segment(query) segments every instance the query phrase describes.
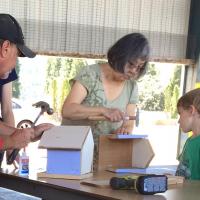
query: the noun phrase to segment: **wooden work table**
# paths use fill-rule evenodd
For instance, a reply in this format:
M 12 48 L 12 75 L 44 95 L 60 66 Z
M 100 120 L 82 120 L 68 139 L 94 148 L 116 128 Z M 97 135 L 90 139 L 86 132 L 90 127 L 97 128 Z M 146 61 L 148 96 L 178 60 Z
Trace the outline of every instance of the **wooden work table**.
M 17 173 L 4 170 L 0 170 L 0 187 L 11 189 L 28 194 L 39 197 L 43 199 L 54 200 L 92 200 L 96 199 L 109 200 L 119 199 L 128 200 L 196 200 L 200 198 L 200 181 L 187 181 L 183 184 L 171 186 L 165 193 L 153 195 L 146 195 L 146 196 L 138 194 L 133 190 L 112 190 L 111 188 L 107 187 L 102 188 L 84 185 L 80 183 L 82 181 L 78 180 L 52 179 L 53 178 L 37 178 L 37 174 L 33 173 L 28 177 L 21 177 L 17 175 Z M 103 180 L 108 179 L 116 175 L 116 174 L 109 172 L 102 172 L 94 175 L 91 179 L 98 179 Z

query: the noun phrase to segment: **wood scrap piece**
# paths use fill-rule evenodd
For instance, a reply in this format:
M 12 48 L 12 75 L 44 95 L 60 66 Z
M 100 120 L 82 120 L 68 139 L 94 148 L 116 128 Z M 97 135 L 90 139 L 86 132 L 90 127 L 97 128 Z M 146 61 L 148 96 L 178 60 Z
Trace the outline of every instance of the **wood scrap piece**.
M 179 176 L 167 175 L 168 179 L 168 185 L 182 184 L 183 184 L 184 180 L 184 177 Z
M 104 188 L 109 188 L 110 186 L 109 182 L 111 181 L 109 180 L 85 180 L 80 183 L 85 185 L 97 187 Z
M 68 174 L 70 175 L 64 174 L 51 174 L 44 172 L 39 172 L 41 173 L 37 173 L 38 178 L 49 178 L 62 179 L 66 179 L 79 180 L 91 177 L 93 176 L 93 173 L 91 173 L 80 175 L 72 175 Z

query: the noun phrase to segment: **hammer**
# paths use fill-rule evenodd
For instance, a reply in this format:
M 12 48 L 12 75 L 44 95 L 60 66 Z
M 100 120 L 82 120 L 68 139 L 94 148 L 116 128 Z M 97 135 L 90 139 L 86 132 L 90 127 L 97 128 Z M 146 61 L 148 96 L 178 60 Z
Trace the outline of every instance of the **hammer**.
M 44 112 L 47 112 L 48 115 L 52 115 L 54 111 L 52 110 L 54 109 L 50 108 L 49 104 L 43 101 L 40 101 L 36 103 L 31 106 L 35 106 L 36 108 L 40 107 L 41 108 L 40 112 L 34 121 L 35 122 L 33 122 L 29 120 L 24 120 L 20 121 L 17 125 L 17 128 L 25 128 L 23 127 L 24 123 L 25 125 L 29 124 L 31 128 L 33 128 L 40 117 Z M 18 154 L 20 150 L 21 149 L 14 149 L 8 157 L 7 159 L 7 163 L 8 165 L 12 164 Z
M 52 110 L 54 109 L 50 108 L 49 104 L 43 101 L 40 101 L 36 103 L 31 106 L 35 106 L 36 108 L 40 107 L 41 109 L 40 113 L 38 115 L 33 123 L 32 128 L 34 126 L 40 117 L 40 116 L 44 114 L 44 112 L 47 112 L 48 115 L 52 115 L 54 111 Z
M 125 121 L 128 120 L 135 120 L 136 126 L 137 128 L 139 125 L 139 108 L 137 108 L 136 111 L 136 115 L 134 116 L 125 116 L 123 120 Z M 89 115 L 88 120 L 95 121 L 106 121 L 107 120 L 106 117 L 102 116 L 90 116 Z

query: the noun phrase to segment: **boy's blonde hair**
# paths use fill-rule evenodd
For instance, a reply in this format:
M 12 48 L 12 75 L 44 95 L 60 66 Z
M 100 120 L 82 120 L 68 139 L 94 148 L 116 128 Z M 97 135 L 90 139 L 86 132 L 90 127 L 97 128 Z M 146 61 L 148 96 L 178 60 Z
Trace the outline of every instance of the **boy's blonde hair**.
M 193 105 L 197 110 L 200 115 L 200 88 L 198 88 L 193 90 L 192 90 L 186 93 L 178 100 L 177 104 L 177 108 L 180 107 L 181 107 L 186 110 L 190 108 Z

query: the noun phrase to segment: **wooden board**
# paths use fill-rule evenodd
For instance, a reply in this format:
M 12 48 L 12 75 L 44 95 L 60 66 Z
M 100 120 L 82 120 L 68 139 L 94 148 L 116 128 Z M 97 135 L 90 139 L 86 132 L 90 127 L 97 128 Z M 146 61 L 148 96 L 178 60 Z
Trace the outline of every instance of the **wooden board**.
M 133 144 L 132 140 L 114 140 L 109 138 L 109 136 L 105 135 L 101 135 L 99 138 L 99 152 L 98 169 L 99 171 L 104 170 L 111 167 L 127 168 L 131 166 L 132 166 L 132 144 Z
M 150 142 L 147 139 L 143 138 L 121 139 L 112 139 L 111 140 L 110 135 L 100 135 L 99 140 L 99 152 L 98 169 L 99 171 L 103 170 L 107 170 L 109 168 L 129 168 L 133 167 L 144 168 L 148 167 L 148 166 L 154 155 Z
M 74 149 L 78 150 L 82 149 L 82 148 L 90 130 L 90 127 L 88 126 L 56 126 L 52 128 L 46 131 L 45 131 L 40 140 L 39 144 L 39 148 L 54 149 L 65 149 L 63 150 L 70 149 Z
M 168 179 L 168 185 L 174 185 L 179 184 L 183 184 L 184 180 L 185 180 L 184 177 L 178 176 L 167 175 Z
M 93 173 L 90 173 L 82 175 L 72 175 L 56 174 L 49 174 L 45 172 L 39 172 L 41 173 L 37 173 L 38 178 L 48 178 L 63 179 L 70 179 L 79 180 L 91 177 L 93 176 Z
M 161 174 L 168 175 L 173 175 L 174 177 L 177 167 L 176 165 L 160 165 L 156 166 L 156 165 L 154 166 L 150 166 L 146 168 L 108 168 L 107 170 L 114 173 L 125 173 L 130 174 L 128 173 L 135 174 L 157 174 L 157 175 Z
M 110 187 L 109 182 L 109 180 L 86 180 L 84 181 L 83 181 L 80 183 L 85 185 L 97 187 L 104 188 L 109 188 Z

